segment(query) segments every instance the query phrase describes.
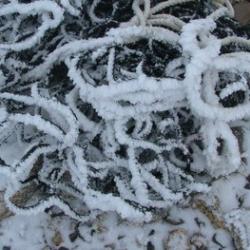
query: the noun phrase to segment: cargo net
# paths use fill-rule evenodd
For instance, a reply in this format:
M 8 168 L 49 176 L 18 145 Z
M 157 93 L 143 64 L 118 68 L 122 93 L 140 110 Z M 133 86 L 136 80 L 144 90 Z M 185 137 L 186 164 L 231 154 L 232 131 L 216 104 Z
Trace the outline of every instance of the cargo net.
M 249 128 L 250 105 L 249 98 L 250 71 L 249 32 L 233 19 L 234 13 L 230 1 L 152 0 L 65 0 L 47 1 L 8 0 L 0 2 L 0 166 L 0 173 L 7 178 L 5 202 L 15 214 L 30 214 L 57 208 L 77 220 L 86 221 L 106 211 L 115 211 L 124 219 L 136 221 L 151 221 L 157 211 L 175 205 L 187 203 L 193 193 L 208 192 L 212 179 L 231 174 L 245 165 L 244 131 Z

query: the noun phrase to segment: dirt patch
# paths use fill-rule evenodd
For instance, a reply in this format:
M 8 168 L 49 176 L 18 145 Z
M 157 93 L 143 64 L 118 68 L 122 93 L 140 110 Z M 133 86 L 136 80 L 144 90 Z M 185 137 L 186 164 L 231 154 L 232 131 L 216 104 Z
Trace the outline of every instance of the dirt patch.
M 244 25 L 249 24 L 250 24 L 250 2 L 249 0 L 247 1 L 241 1 L 237 3 L 234 5 L 235 13 L 235 17 L 238 21 Z

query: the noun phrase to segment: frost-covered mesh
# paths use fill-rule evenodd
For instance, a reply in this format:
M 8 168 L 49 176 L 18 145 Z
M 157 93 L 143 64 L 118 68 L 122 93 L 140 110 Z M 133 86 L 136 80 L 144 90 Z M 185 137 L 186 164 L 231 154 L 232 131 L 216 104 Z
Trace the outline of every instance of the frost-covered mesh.
M 214 179 L 234 172 L 244 165 L 244 134 L 250 114 L 249 92 L 250 74 L 249 33 L 232 19 L 233 11 L 230 1 L 208 0 L 193 1 L 189 0 L 109 0 L 36 0 L 8 0 L 0 2 L 0 166 L 0 172 L 9 178 L 4 200 L 12 211 L 25 214 L 34 213 L 56 206 L 75 219 L 86 220 L 104 211 L 115 211 L 124 218 L 141 221 L 149 221 L 156 210 L 187 201 L 191 193 L 209 192 L 209 184 Z

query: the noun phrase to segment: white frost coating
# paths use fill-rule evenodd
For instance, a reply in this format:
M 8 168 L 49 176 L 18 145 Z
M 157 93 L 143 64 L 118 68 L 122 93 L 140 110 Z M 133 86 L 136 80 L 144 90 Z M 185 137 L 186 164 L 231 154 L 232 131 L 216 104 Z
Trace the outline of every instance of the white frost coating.
M 241 164 L 241 156 L 237 138 L 230 127 L 229 122 L 244 118 L 249 117 L 250 113 L 250 106 L 249 102 L 235 106 L 237 107 L 227 108 L 223 107 L 219 102 L 220 97 L 222 99 L 240 90 L 246 92 L 248 87 L 245 78 L 226 86 L 221 92 L 218 97 L 215 92 L 215 86 L 219 80 L 218 73 L 223 71 L 241 74 L 249 71 L 249 54 L 241 52 L 230 53 L 223 55 L 219 55 L 221 41 L 217 39 L 209 33 L 215 28 L 215 23 L 210 19 L 196 20 L 184 26 L 180 41 L 185 52 L 192 57 L 186 69 L 186 76 L 184 81 L 187 92 L 187 97 L 193 111 L 200 117 L 204 117 L 204 125 L 202 129 L 206 149 L 204 153 L 207 159 L 210 174 L 217 177 L 222 175 L 226 175 L 231 173 L 238 169 Z M 223 143 L 223 149 L 222 156 L 218 154 L 219 143 L 218 139 L 222 139 Z M 196 39 L 199 35 L 200 40 Z
M 121 22 L 120 27 L 130 27 L 135 25 L 144 27 L 147 26 L 155 26 L 155 27 L 159 26 L 174 29 L 172 30 L 180 31 L 182 27 L 186 23 L 181 20 L 181 19 L 169 14 L 156 14 L 159 12 L 168 7 L 174 6 L 180 4 L 192 1 L 193 0 L 176 0 L 172 1 L 172 0 L 165 1 L 155 5 L 156 6 L 151 6 L 151 4 L 150 0 L 146 0 L 142 1 L 138 0 L 134 0 L 132 7 L 135 15 L 128 22 L 122 23 Z M 143 9 L 142 11 L 141 7 L 142 5 Z
M 88 176 L 87 167 L 87 163 L 85 159 L 84 158 L 84 153 L 82 149 L 78 147 L 74 147 L 73 152 L 74 150 L 75 157 L 75 161 L 76 167 L 78 171 L 79 177 L 83 183 L 83 188 L 86 188 L 87 186 L 88 181 L 87 180 Z
M 242 91 L 246 91 L 247 89 L 247 83 L 246 79 L 244 79 L 241 81 L 235 82 L 223 89 L 220 94 L 220 98 L 223 99 L 227 97 L 233 93 L 241 90 Z
M 80 15 L 80 11 L 78 9 L 71 5 L 69 0 L 60 0 L 60 2 L 66 11 L 68 11 L 71 15 L 76 16 Z
M 100 209 L 103 211 L 117 211 L 119 215 L 123 218 L 130 218 L 135 221 L 144 221 L 146 222 L 151 220 L 152 216 L 150 212 L 143 213 L 129 206 L 121 199 L 110 194 L 104 195 L 94 191 L 90 191 L 87 195 L 86 193 L 85 201 L 91 209 Z M 93 199 L 94 196 L 97 199 Z
M 134 26 L 130 26 L 130 27 L 111 29 L 111 30 L 107 32 L 107 36 L 114 37 L 117 43 L 121 43 L 122 44 L 128 40 L 135 39 L 135 41 L 139 38 L 145 38 L 150 39 L 150 38 L 154 39 L 158 41 L 164 41 L 168 42 L 172 44 L 176 44 L 178 41 L 179 36 L 175 32 L 159 27 L 150 27 L 138 26 L 140 27 Z
M 43 120 L 40 116 L 36 116 L 16 114 L 9 117 L 9 119 L 27 124 L 33 125 L 37 127 L 43 131 L 48 131 L 48 133 L 51 128 L 51 133 L 48 134 L 54 135 L 52 131 L 55 132 L 54 136 L 61 141 L 65 145 L 69 146 L 74 144 L 77 138 L 78 134 L 78 124 L 75 117 L 72 113 L 68 107 L 63 105 L 58 102 L 41 97 L 37 92 L 37 86 L 33 84 L 32 94 L 33 92 L 33 97 L 17 95 L 12 94 L 8 93 L 4 93 L 0 94 L 0 98 L 18 101 L 18 102 L 22 102 L 28 105 L 36 105 L 48 110 L 48 112 L 53 114 L 52 110 L 53 111 L 57 111 L 61 114 L 64 119 L 66 119 L 69 125 L 69 130 L 65 136 L 63 132 L 57 127 L 47 121 Z
M 70 68 L 68 75 L 80 89 L 80 97 L 84 100 L 86 100 L 92 103 L 99 114 L 109 119 L 114 118 L 118 116 L 123 117 L 129 115 L 133 116 L 142 112 L 149 112 L 152 110 L 164 110 L 167 106 L 172 107 L 178 103 L 181 105 L 185 98 L 185 94 L 182 90 L 182 82 L 174 79 L 163 79 L 159 80 L 141 75 L 138 79 L 124 82 L 120 82 L 117 84 L 106 86 L 94 87 L 86 82 L 81 76 L 80 71 L 76 69 L 77 59 L 74 59 L 68 64 Z M 117 104 L 118 101 L 129 101 L 132 105 L 123 107 Z M 107 102 L 107 106 L 101 103 Z
M 51 135 L 52 136 L 56 137 L 59 141 L 63 141 L 64 137 L 63 132 L 49 122 L 42 119 L 41 116 L 36 115 L 22 114 L 16 114 L 14 115 L 10 115 L 9 118 L 12 121 L 18 122 L 22 123 L 26 125 L 32 125 L 36 127 L 40 130 L 45 132 Z
M 111 48 L 109 55 L 107 69 L 107 79 L 109 83 L 109 84 L 113 84 L 115 81 L 113 77 L 114 64 L 115 54 L 115 49 L 113 48 Z
M 142 169 L 141 172 L 143 178 L 145 182 L 149 184 L 152 188 L 153 189 L 160 194 L 165 201 L 170 202 L 168 201 L 173 201 L 174 203 L 182 199 L 183 197 L 181 193 L 177 193 L 177 194 L 174 193 L 169 190 L 157 180 L 154 176 L 150 174 L 146 171 Z
M 97 6 L 101 1 L 102 0 L 93 0 L 93 2 L 90 8 L 89 14 L 92 20 L 97 23 L 105 21 L 103 20 L 105 19 L 99 18 L 97 17 L 94 12 L 95 12 L 95 9 Z
M 45 201 L 39 204 L 35 207 L 31 209 L 26 209 L 20 208 L 16 206 L 11 202 L 10 201 L 11 196 L 15 193 L 13 190 L 7 190 L 5 193 L 4 199 L 7 206 L 10 210 L 17 214 L 26 215 L 38 214 L 42 212 L 47 208 L 49 208 L 52 206 L 56 206 L 62 210 L 65 214 L 77 220 L 81 220 L 84 221 L 82 217 L 75 213 L 73 211 L 68 204 L 64 203 L 61 199 L 54 197 L 50 197 Z
M 108 32 L 106 37 L 94 39 L 73 41 L 55 50 L 46 58 L 45 62 L 38 66 L 33 69 L 25 75 L 24 79 L 38 79 L 42 77 L 48 69 L 52 67 L 55 62 L 62 61 L 66 58 L 70 56 L 78 53 L 82 51 L 90 51 L 97 48 L 105 46 L 111 46 L 117 44 L 125 44 L 131 42 L 131 40 L 137 41 L 141 38 L 153 38 L 156 40 L 169 42 L 173 44 L 177 44 L 178 38 L 179 36 L 175 33 L 169 30 L 164 29 L 159 27 L 130 27 L 128 28 L 122 28 L 112 29 Z
M 5 108 L 4 107 L 0 107 L 0 124 L 4 121 L 6 120 L 7 116 L 7 112 Z
M 244 104 L 231 108 L 223 108 L 219 106 L 212 106 L 202 100 L 201 91 L 202 73 L 212 67 L 219 71 L 232 69 L 230 70 L 245 71 L 249 66 L 249 55 L 243 55 L 243 53 L 234 53 L 219 57 L 220 41 L 212 37 L 206 40 L 207 46 L 204 48 L 199 48 L 199 44 L 195 37 L 196 37 L 197 32 L 205 32 L 204 26 L 209 30 L 214 27 L 214 23 L 209 20 L 199 20 L 191 23 L 186 26 L 180 41 L 183 46 L 184 51 L 190 53 L 193 57 L 186 70 L 186 77 L 185 82 L 189 101 L 193 110 L 202 117 L 212 119 L 218 119 L 227 122 L 242 118 L 250 115 L 250 104 Z M 239 59 L 239 55 L 243 56 Z M 188 35 L 190 31 L 191 35 Z
M 140 25 L 144 26 L 146 25 L 146 21 L 150 14 L 150 0 L 144 0 L 144 11 L 141 10 L 139 4 L 140 6 L 140 0 L 135 0 L 133 3 L 132 7 L 134 11 L 135 14 L 139 20 Z
M 133 146 L 134 145 L 129 145 L 128 153 L 129 161 L 129 165 L 132 176 L 131 184 L 133 188 L 134 187 L 137 199 L 143 204 L 147 204 L 148 200 L 148 192 L 146 186 L 141 177 L 141 175 L 140 170 L 135 158 L 135 152 Z
M 27 49 L 35 45 L 44 35 L 47 30 L 57 27 L 63 19 L 63 10 L 55 3 L 51 1 L 36 1 L 31 4 L 27 4 L 11 3 L 4 6 L 0 8 L 0 17 L 5 15 L 18 13 L 22 15 L 33 15 L 43 13 L 43 12 L 48 13 L 52 12 L 53 16 L 53 20 L 46 15 L 43 19 L 43 23 L 38 29 L 36 33 L 31 37 L 23 41 L 11 44 L 0 44 L 0 49 L 5 49 L 17 51 Z
M 221 40 L 223 46 L 224 45 L 234 44 L 234 43 L 245 47 L 248 48 L 250 48 L 250 40 L 240 37 L 234 36 L 230 36 L 226 37 Z
M 147 26 L 145 25 L 152 26 L 150 25 L 157 26 L 164 26 L 175 30 L 180 31 L 182 26 L 186 23 L 181 20 L 181 19 L 169 14 L 156 14 L 166 8 L 180 4 L 190 2 L 194 0 L 172 0 L 164 1 L 154 6 L 151 6 L 150 0 L 144 0 L 143 3 L 143 11 L 140 7 L 141 1 L 137 0 L 133 1 L 133 8 L 135 16 L 131 18 L 130 22 L 124 23 L 123 23 L 119 26 L 124 27 L 136 25 Z
M 189 2 L 191 2 L 194 0 L 167 0 L 169 1 L 164 1 L 156 5 L 152 8 L 150 12 L 151 14 L 155 14 L 155 13 L 159 12 L 165 8 L 175 5 Z
M 69 129 L 65 135 L 63 144 L 66 146 L 71 146 L 76 142 L 78 135 L 78 123 L 75 117 L 71 111 L 67 106 L 63 105 L 58 102 L 41 97 L 38 92 L 37 86 L 35 83 L 32 88 L 32 94 L 34 98 L 35 103 L 39 106 L 44 108 L 48 110 L 49 114 L 51 112 L 50 109 L 55 110 L 53 111 L 58 111 L 58 113 L 62 115 L 64 119 L 66 119 L 69 125 Z
M 46 58 L 45 62 L 34 68 L 29 72 L 25 75 L 25 79 L 31 79 L 29 78 L 37 79 L 42 77 L 53 65 L 54 64 L 59 61 L 59 62 L 62 61 L 69 56 L 72 55 L 76 54 L 82 51 L 91 50 L 95 49 L 101 46 L 109 46 L 113 44 L 114 42 L 114 38 L 108 37 L 104 37 L 106 38 L 100 38 L 93 40 L 92 39 L 88 40 L 81 40 L 73 41 L 60 47 L 49 54 L 50 55 Z
M 223 16 L 228 16 L 232 18 L 234 17 L 234 9 L 230 1 L 228 0 L 223 0 L 223 3 L 227 6 L 225 7 L 222 5 L 217 3 L 217 6 L 220 8 L 216 10 L 211 14 L 208 16 L 214 20 L 216 20 Z
M 23 159 L 21 159 L 21 161 L 15 164 L 14 167 L 17 170 L 12 174 L 16 177 L 12 179 L 15 180 L 25 180 L 29 174 L 34 165 L 38 159 L 40 155 L 47 154 L 56 151 L 57 147 L 53 146 L 47 146 L 49 145 L 43 146 L 38 146 L 36 143 L 35 145 L 31 145 L 27 150 L 24 155 L 25 156 L 32 148 L 37 147 L 36 150 L 27 157 Z
M 227 226 L 230 228 L 235 235 L 236 233 L 239 238 L 240 247 L 243 249 L 249 250 L 250 249 L 249 234 L 249 211 L 245 209 L 236 209 L 228 213 L 224 216 L 226 221 Z
M 184 197 L 194 192 L 198 193 L 209 192 L 209 187 L 205 184 L 199 183 L 196 174 L 207 174 L 215 178 L 228 175 L 238 170 L 241 165 L 242 154 L 239 139 L 235 133 L 239 119 L 248 118 L 250 114 L 250 106 L 248 97 L 230 109 L 223 106 L 224 99 L 241 91 L 248 95 L 248 75 L 250 64 L 250 53 L 242 52 L 220 54 L 221 46 L 233 43 L 250 49 L 249 41 L 235 37 L 220 39 L 211 34 L 216 27 L 216 19 L 223 15 L 233 15 L 230 3 L 218 4 L 218 9 L 207 18 L 187 22 L 169 14 L 160 14 L 169 7 L 190 2 L 192 0 L 170 0 L 154 5 L 148 0 L 134 0 L 132 8 L 135 14 L 129 21 L 107 31 L 102 37 L 86 39 L 82 39 L 84 31 L 76 38 L 67 35 L 66 26 L 62 23 L 59 30 L 63 31 L 52 43 L 48 40 L 48 52 L 38 51 L 29 66 L 12 58 L 8 59 L 6 74 L 13 69 L 15 76 L 24 86 L 20 85 L 19 94 L 7 92 L 12 85 L 4 86 L 8 78 L 4 76 L 0 77 L 6 92 L 0 92 L 0 139 L 2 143 L 13 141 L 24 147 L 22 155 L 14 160 L 9 171 L 5 163 L 0 171 L 7 174 L 12 179 L 5 196 L 6 202 L 13 212 L 27 214 L 36 213 L 55 204 L 67 214 L 78 220 L 86 221 L 88 219 L 73 209 L 76 201 L 97 214 L 106 211 L 115 211 L 123 218 L 141 222 L 152 220 L 152 214 L 148 210 L 167 207 L 184 202 Z M 43 38 L 47 30 L 58 26 L 63 18 L 67 24 L 68 20 L 77 20 L 82 6 L 79 1 L 59 0 L 60 7 L 52 1 L 44 0 L 25 5 L 12 2 L 1 9 L 0 14 L 41 15 L 43 22 L 35 35 L 21 43 L 5 44 L 6 49 L 17 50 L 29 49 Z M 42 182 L 48 191 L 41 200 L 37 199 L 35 206 L 20 207 L 10 198 L 31 183 L 38 180 Z M 157 48 L 164 58 L 172 55 L 163 55 L 165 49 L 176 50 L 176 56 L 173 60 L 162 59 L 163 77 L 152 76 L 147 70 L 147 59 L 143 47 L 142 51 L 135 46 L 142 41 L 152 53 Z M 95 0 L 90 8 L 86 9 L 91 22 L 101 26 L 108 20 L 98 17 L 97 8 L 101 1 Z M 135 55 L 136 65 L 123 65 L 122 60 Z M 54 70 L 65 77 L 61 81 L 56 79 L 50 80 Z M 231 84 L 226 83 L 227 73 L 242 77 L 229 78 Z M 69 194 L 74 202 L 70 203 L 61 193 Z M 50 84 L 56 85 L 57 89 L 53 89 Z M 34 84 L 33 79 L 41 79 Z M 37 171 L 37 176 L 33 176 L 33 171 Z M 6 55 L 2 48 L 1 55 Z M 67 13 L 63 17 L 63 9 Z
M 100 129 L 100 126 L 95 123 L 87 118 L 77 107 L 76 102 L 79 95 L 79 90 L 77 86 L 66 96 L 66 100 L 69 106 L 72 110 L 76 116 L 79 124 L 80 128 L 88 132 L 93 133 L 93 137 L 95 136 Z
M 231 173 L 238 169 L 241 163 L 241 157 L 238 143 L 237 139 L 233 134 L 230 128 L 226 123 L 222 122 L 207 122 L 202 129 L 205 143 L 206 143 L 206 149 L 204 153 L 207 159 L 210 174 L 217 177 L 221 175 L 226 175 Z M 218 138 L 223 139 L 224 145 L 227 149 L 227 151 L 222 153 L 222 156 L 219 156 L 217 151 L 219 146 Z

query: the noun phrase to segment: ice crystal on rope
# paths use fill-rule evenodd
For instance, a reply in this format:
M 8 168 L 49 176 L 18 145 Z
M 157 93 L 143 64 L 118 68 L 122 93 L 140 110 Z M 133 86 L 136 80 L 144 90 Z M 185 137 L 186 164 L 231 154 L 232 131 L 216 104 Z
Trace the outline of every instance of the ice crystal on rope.
M 191 193 L 208 192 L 211 180 L 238 170 L 243 165 L 244 149 L 242 142 L 250 113 L 249 95 L 250 61 L 248 34 L 233 19 L 233 10 L 229 1 L 153 0 L 115 0 L 111 1 L 99 0 L 48 0 L 26 1 L 5 0 L 0 3 L 0 125 L 1 175 L 6 175 L 8 179 L 5 195 L 6 204 L 14 213 L 27 214 L 36 213 L 55 206 L 60 208 L 67 214 L 79 220 L 87 220 L 105 211 L 115 211 L 123 218 L 140 221 L 149 221 L 157 210 L 181 203 L 187 199 Z

